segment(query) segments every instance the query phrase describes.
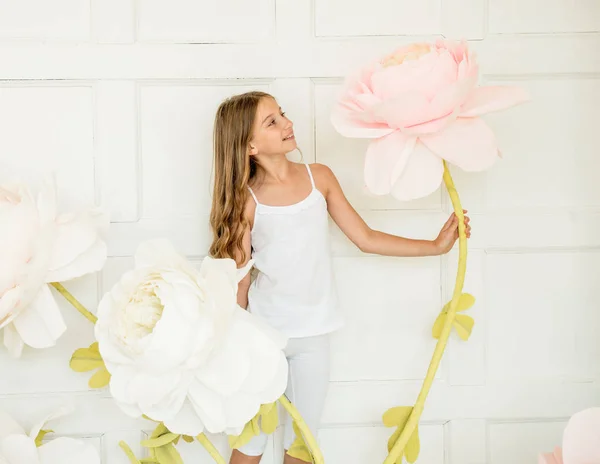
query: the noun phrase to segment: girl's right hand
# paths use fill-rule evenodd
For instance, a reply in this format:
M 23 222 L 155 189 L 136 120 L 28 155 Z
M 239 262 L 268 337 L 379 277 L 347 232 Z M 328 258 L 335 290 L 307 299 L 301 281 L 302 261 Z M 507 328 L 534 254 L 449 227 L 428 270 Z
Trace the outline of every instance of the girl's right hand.
M 458 231 L 459 220 L 455 213 L 452 213 L 447 221 L 442 228 L 438 236 L 434 241 L 434 242 L 439 254 L 446 254 L 451 250 L 459 236 L 459 229 Z M 471 227 L 469 224 L 470 220 L 469 216 L 465 216 L 466 234 L 467 238 L 470 238 L 471 234 Z M 467 214 L 467 211 L 463 209 L 463 214 Z

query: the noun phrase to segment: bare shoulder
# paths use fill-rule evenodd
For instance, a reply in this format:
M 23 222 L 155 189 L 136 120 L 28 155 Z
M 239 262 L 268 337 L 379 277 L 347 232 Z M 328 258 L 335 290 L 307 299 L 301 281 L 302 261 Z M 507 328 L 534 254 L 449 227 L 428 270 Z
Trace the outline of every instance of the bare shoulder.
M 331 168 L 324 164 L 314 163 L 309 165 L 315 179 L 315 183 L 325 192 L 329 192 L 333 189 L 339 188 L 339 184 L 337 179 L 334 173 Z
M 313 163 L 309 165 L 313 174 L 323 176 L 334 176 L 333 172 L 327 165 L 319 163 Z

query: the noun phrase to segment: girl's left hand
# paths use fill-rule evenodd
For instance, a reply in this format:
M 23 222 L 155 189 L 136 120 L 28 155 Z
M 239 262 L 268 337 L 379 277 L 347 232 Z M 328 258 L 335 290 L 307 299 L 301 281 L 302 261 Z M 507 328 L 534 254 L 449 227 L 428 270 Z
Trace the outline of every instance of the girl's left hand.
M 452 214 L 442 228 L 439 235 L 434 241 L 436 247 L 441 255 L 447 253 L 452 249 L 454 244 L 459 237 L 459 229 L 458 231 L 459 220 L 455 213 Z M 471 234 L 471 228 L 469 224 L 470 220 L 469 216 L 465 216 L 466 234 L 467 238 L 470 238 Z M 463 209 L 463 214 L 467 214 L 467 211 Z

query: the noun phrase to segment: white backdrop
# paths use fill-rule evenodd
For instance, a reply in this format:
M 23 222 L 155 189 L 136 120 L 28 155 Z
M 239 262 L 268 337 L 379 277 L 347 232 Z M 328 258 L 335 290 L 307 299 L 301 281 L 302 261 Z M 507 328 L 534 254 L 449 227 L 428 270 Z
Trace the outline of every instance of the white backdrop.
M 469 39 L 479 53 L 483 82 L 525 85 L 534 98 L 532 103 L 486 118 L 498 135 L 505 158 L 488 173 L 469 175 L 455 171 L 455 182 L 473 222 L 466 289 L 477 297 L 474 334 L 468 343 L 451 340 L 423 415 L 421 464 L 523 464 L 535 462 L 537 452 L 557 445 L 567 417 L 580 409 L 600 403 L 600 313 L 597 300 L 600 281 L 600 153 L 598 143 L 600 112 L 600 3 L 596 0 L 508 0 L 169 0 L 0 0 L 0 160 L 18 166 L 56 169 L 64 203 L 101 203 L 111 211 L 110 259 L 102 273 L 67 285 L 90 309 L 128 266 L 139 241 L 164 235 L 194 261 L 207 252 L 212 118 L 219 101 L 230 94 L 258 88 L 274 93 L 293 121 L 306 160 L 328 164 L 339 178 L 348 198 L 373 228 L 414 237 L 433 238 L 450 211 L 445 191 L 405 205 L 388 198 L 373 198 L 363 194 L 361 170 L 366 142 L 341 138 L 329 124 L 329 111 L 342 77 L 357 66 L 404 43 L 440 36 Z M 434 346 L 429 330 L 438 312 L 451 295 L 457 253 L 442 258 L 394 259 L 363 255 L 332 225 L 338 285 L 348 325 L 335 337 L 333 375 L 320 438 L 327 464 L 369 464 L 383 461 L 390 431 L 381 426 L 381 414 L 389 407 L 414 403 Z M 127 463 L 116 443 L 123 438 L 135 447 L 150 424 L 126 418 L 112 403 L 106 391 L 89 391 L 86 376 L 68 370 L 71 352 L 92 342 L 92 325 L 61 300 L 69 330 L 55 348 L 39 352 L 30 349 L 16 362 L 0 349 L 0 404 L 26 423 L 70 397 L 79 411 L 53 425 L 58 434 L 84 437 L 102 449 L 103 463 Z M 189 463 L 210 463 L 199 444 L 179 446 Z M 280 463 L 280 430 L 263 462 Z

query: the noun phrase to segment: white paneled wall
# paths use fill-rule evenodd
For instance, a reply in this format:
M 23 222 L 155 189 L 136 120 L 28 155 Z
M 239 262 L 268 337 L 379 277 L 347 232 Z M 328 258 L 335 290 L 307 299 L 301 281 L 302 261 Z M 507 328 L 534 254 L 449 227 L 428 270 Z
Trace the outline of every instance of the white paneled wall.
M 217 105 L 225 96 L 255 88 L 273 93 L 293 120 L 305 160 L 328 164 L 338 177 L 350 201 L 373 228 L 413 237 L 433 238 L 450 211 L 445 191 L 408 204 L 371 196 L 363 189 L 362 166 L 366 142 L 342 138 L 329 124 L 329 113 L 343 77 L 358 65 L 407 42 L 439 36 L 470 39 L 479 54 L 484 83 L 522 85 L 532 93 L 533 103 L 486 117 L 498 135 L 504 158 L 488 173 L 467 174 L 454 170 L 457 187 L 473 221 L 466 289 L 477 297 L 474 334 L 468 344 L 452 338 L 428 401 L 421 428 L 421 464 L 523 464 L 535 462 L 537 453 L 558 445 L 566 419 L 577 410 L 600 404 L 600 320 L 598 302 L 600 283 L 600 154 L 597 143 L 600 115 L 600 3 L 596 0 L 553 0 L 542 4 L 534 0 L 219 0 L 0 0 L 0 161 L 21 168 L 56 169 L 63 205 L 99 202 L 111 212 L 110 257 L 102 273 L 67 284 L 70 290 L 91 309 L 129 265 L 136 247 L 143 239 L 165 236 L 194 261 L 208 251 L 212 121 Z M 413 404 L 435 345 L 429 330 L 440 308 L 451 296 L 457 256 L 455 251 L 441 258 L 395 259 L 363 255 L 331 224 L 337 281 L 348 325 L 334 337 L 332 385 L 319 435 L 327 464 L 369 464 L 383 461 L 390 432 L 381 423 L 381 414 L 391 406 Z M 92 342 L 92 326 L 61 300 L 69 330 L 55 348 L 42 351 L 27 350 L 18 362 L 0 350 L 0 405 L 27 424 L 68 397 L 77 403 L 77 413 L 53 425 L 58 435 L 83 437 L 102 450 L 103 464 L 125 464 L 127 460 L 116 444 L 123 438 L 140 454 L 139 441 L 149 430 L 148 422 L 128 419 L 115 407 L 106 391 L 89 391 L 86 375 L 69 371 L 68 361 L 73 350 Z M 210 463 L 201 446 L 182 443 L 179 447 L 187 462 Z M 278 429 L 263 462 L 281 463 L 281 433 Z M 214 437 L 221 451 L 228 454 L 225 440 Z

